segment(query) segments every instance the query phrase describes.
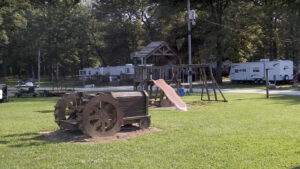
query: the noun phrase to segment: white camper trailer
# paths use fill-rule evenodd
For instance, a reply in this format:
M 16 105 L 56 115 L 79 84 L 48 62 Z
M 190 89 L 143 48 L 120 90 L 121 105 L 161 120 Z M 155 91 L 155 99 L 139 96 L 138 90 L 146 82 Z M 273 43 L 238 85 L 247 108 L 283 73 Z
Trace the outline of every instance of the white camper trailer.
M 288 82 L 288 81 L 293 79 L 293 61 L 287 60 L 283 60 L 269 61 L 269 59 L 261 59 L 260 62 L 256 62 L 236 63 L 232 64 L 230 72 L 230 78 L 232 82 L 258 82 L 262 83 L 266 80 L 265 74 L 265 70 L 268 69 L 269 71 L 269 81 L 279 81 L 277 82 L 283 81 Z
M 122 74 L 125 75 L 123 74 L 130 76 L 132 79 L 134 76 L 134 66 L 131 64 L 127 64 L 123 66 L 115 66 L 109 67 L 111 66 L 105 67 L 93 67 L 85 68 L 81 70 L 79 70 L 79 75 L 82 80 L 84 80 L 92 78 L 93 76 L 97 76 L 99 75 L 104 76 L 108 76 L 110 80 L 115 79 L 119 79 Z

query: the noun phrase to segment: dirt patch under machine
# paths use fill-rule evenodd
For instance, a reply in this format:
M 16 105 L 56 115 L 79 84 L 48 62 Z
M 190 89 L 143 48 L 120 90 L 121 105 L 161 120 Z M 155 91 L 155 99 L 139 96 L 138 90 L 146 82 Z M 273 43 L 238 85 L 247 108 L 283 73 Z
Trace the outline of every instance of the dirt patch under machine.
M 101 137 L 89 137 L 85 135 L 80 131 L 76 130 L 63 130 L 51 131 L 41 132 L 37 133 L 41 136 L 44 136 L 48 141 L 56 143 L 62 142 L 81 143 L 105 143 L 113 141 L 124 140 L 128 140 L 135 137 L 142 135 L 148 134 L 152 132 L 158 131 L 162 131 L 163 130 L 155 127 L 151 127 L 146 129 L 140 129 L 139 127 L 135 126 L 123 126 L 120 131 L 115 134 L 111 136 Z

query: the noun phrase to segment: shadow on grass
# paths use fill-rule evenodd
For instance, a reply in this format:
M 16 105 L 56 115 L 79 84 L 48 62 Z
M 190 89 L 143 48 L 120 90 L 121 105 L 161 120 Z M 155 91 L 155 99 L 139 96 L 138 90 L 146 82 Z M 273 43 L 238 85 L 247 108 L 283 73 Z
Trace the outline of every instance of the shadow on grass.
M 0 140 L 0 144 L 5 144 L 9 147 L 24 147 L 35 146 L 39 146 L 44 145 L 48 143 L 46 139 L 42 136 L 37 135 L 37 133 L 23 133 L 19 134 L 12 134 L 0 136 L 0 138 L 3 140 Z
M 300 169 L 300 166 L 295 166 L 297 167 L 290 168 L 293 169 Z
M 270 99 L 278 101 L 277 103 L 273 103 L 276 104 L 280 104 L 293 105 L 300 104 L 300 96 L 296 96 L 282 95 L 272 95 L 271 94 Z
M 40 110 L 42 111 L 37 111 L 35 112 L 42 113 L 53 113 L 55 111 L 53 110 Z
M 265 95 L 262 95 L 257 97 L 243 98 L 231 98 L 230 101 L 242 101 L 253 100 L 257 100 L 258 102 L 260 101 L 267 100 L 274 100 L 277 101 L 270 104 L 280 104 L 291 105 L 295 105 L 300 104 L 300 96 L 284 95 L 270 95 L 270 97 L 271 98 L 267 99 Z
M 22 103 L 27 102 L 55 102 L 60 98 L 58 97 L 53 97 L 49 98 L 45 97 L 26 97 L 22 98 L 12 98 L 11 97 L 10 102 L 20 103 L 21 101 Z
M 6 144 L 10 142 L 7 141 L 0 141 L 0 144 Z

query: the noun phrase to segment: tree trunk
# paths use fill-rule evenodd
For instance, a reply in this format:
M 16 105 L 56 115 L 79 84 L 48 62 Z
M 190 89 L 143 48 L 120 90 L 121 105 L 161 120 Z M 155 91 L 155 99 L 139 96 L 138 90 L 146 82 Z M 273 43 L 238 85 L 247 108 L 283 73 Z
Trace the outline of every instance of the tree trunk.
M 220 60 L 218 60 L 216 66 L 216 77 L 215 78 L 218 84 L 222 84 L 222 61 Z
M 60 65 L 56 64 L 56 80 L 58 83 L 59 79 L 59 66 Z
M 46 69 L 46 65 L 45 60 L 43 66 L 43 71 L 42 75 L 45 76 L 47 75 Z
M 222 51 L 221 42 L 220 35 L 217 39 L 217 51 L 216 66 L 216 75 L 215 80 L 216 78 L 217 83 L 222 84 L 222 60 L 223 56 L 221 55 L 223 55 Z
M 32 78 L 35 78 L 34 66 L 33 64 L 31 68 L 33 68 L 31 70 Z
M 2 61 L 3 61 L 2 65 L 2 69 L 3 81 L 6 82 L 7 76 L 7 66 L 6 53 L 4 47 L 2 50 Z
M 51 81 L 52 81 L 56 80 L 54 78 L 54 65 L 52 63 L 51 68 Z

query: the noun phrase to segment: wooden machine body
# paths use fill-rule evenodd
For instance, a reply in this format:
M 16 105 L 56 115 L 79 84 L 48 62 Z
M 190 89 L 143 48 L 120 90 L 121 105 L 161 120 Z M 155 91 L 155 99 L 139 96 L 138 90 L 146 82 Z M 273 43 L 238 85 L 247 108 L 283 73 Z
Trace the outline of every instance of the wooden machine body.
M 112 95 L 120 104 L 121 109 L 123 113 L 123 124 L 129 124 L 137 122 L 142 118 L 145 117 L 149 117 L 148 112 L 148 101 L 149 97 L 147 92 L 145 91 L 137 91 L 135 92 L 111 92 Z

